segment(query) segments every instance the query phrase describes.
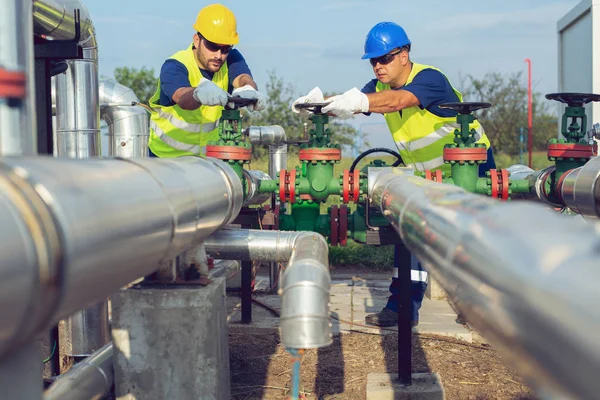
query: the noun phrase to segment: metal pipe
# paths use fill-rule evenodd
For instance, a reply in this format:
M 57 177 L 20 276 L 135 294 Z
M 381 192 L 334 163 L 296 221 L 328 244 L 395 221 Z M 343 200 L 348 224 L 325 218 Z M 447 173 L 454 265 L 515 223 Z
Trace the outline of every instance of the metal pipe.
M 202 242 L 206 237 L 234 220 L 240 211 L 243 201 L 242 185 L 236 174 L 227 164 L 215 159 L 188 157 L 172 160 L 130 159 L 100 159 L 78 160 L 38 156 L 33 158 L 3 158 L 0 162 L 0 253 L 4 255 L 0 268 L 0 275 L 6 277 L 0 283 L 0 359 L 32 339 L 37 333 L 76 311 L 96 303 L 135 279 L 152 273 L 161 261 L 170 260 L 183 251 Z
M 284 129 L 277 124 L 272 126 L 252 126 L 248 128 L 248 135 L 252 144 L 268 144 L 269 157 L 268 160 L 268 175 L 273 179 L 278 179 L 278 173 L 283 169 L 287 169 L 287 155 L 288 147 L 286 142 L 287 138 Z M 269 272 L 270 290 L 275 292 L 276 288 L 275 286 L 278 281 L 279 266 L 276 262 L 269 263 Z M 275 194 L 271 194 L 271 208 L 274 209 L 279 202 Z
M 56 40 L 71 40 L 76 37 L 77 32 L 74 14 L 77 8 L 80 12 L 80 33 L 79 44 L 83 51 L 83 59 L 67 60 L 68 70 L 56 76 L 56 101 L 57 123 L 56 134 L 58 155 L 79 158 L 97 157 L 101 155 L 99 95 L 98 82 L 98 50 L 94 27 L 89 12 L 80 0 L 61 0 L 57 2 L 50 0 L 33 0 L 34 29 L 36 33 L 49 36 Z
M 244 169 L 243 173 L 247 183 L 248 193 L 246 200 L 243 206 L 246 207 L 252 205 L 258 205 L 262 204 L 271 198 L 271 193 L 260 193 L 259 191 L 260 181 L 267 180 L 271 180 L 271 177 L 266 173 L 262 171 L 258 170 L 248 170 Z
M 99 92 L 101 108 L 100 116 L 105 120 L 108 125 L 109 136 L 108 147 L 108 154 L 111 156 L 127 158 L 138 157 L 147 157 L 148 153 L 148 147 L 149 131 L 148 124 L 149 116 L 147 111 L 143 107 L 131 104 L 139 103 L 139 99 L 131 89 L 117 82 L 113 79 L 101 79 L 99 85 Z M 111 103 L 121 103 L 121 105 L 112 105 Z
M 593 306 L 600 303 L 596 282 L 600 281 L 600 233 L 598 228 L 579 219 L 568 218 L 549 212 L 541 205 L 529 202 L 503 203 L 467 192 L 459 188 L 405 175 L 399 170 L 378 175 L 371 197 L 408 246 L 446 291 L 457 308 L 475 328 L 491 341 L 509 363 L 540 393 L 556 394 L 555 398 L 595 398 L 600 389 L 597 373 L 600 369 L 600 344 L 597 333 L 600 329 L 600 308 Z
M 113 383 L 113 345 L 111 341 L 85 359 L 75 365 L 66 373 L 60 376 L 44 393 L 43 400 L 99 400 L 104 398 L 109 393 Z
M 35 72 L 33 66 L 34 59 L 33 50 L 33 31 L 31 13 L 32 7 L 30 2 L 17 0 L 0 0 L 0 6 L 2 10 L 0 14 L 0 155 L 37 155 L 35 92 Z
M 217 258 L 250 261 L 289 261 L 282 278 L 281 287 L 282 304 L 281 313 L 281 341 L 286 348 L 295 349 L 303 349 L 325 347 L 332 343 L 331 325 L 329 321 L 329 300 L 330 280 L 327 242 L 320 234 L 309 232 L 292 232 L 230 229 L 223 229 L 210 236 L 204 242 L 208 254 Z
M 600 157 L 595 157 L 589 161 L 583 166 L 572 170 L 566 173 L 564 177 L 559 181 L 557 190 L 565 204 L 574 211 L 585 217 L 595 219 L 600 218 Z

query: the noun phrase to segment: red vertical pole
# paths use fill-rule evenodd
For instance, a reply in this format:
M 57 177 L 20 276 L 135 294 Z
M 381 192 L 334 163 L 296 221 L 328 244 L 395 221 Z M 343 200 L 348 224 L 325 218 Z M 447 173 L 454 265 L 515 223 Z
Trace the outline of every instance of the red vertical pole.
M 528 141 L 529 167 L 532 168 L 532 157 L 533 148 L 532 125 L 532 80 L 531 65 L 531 61 L 528 57 L 525 61 L 528 65 Z

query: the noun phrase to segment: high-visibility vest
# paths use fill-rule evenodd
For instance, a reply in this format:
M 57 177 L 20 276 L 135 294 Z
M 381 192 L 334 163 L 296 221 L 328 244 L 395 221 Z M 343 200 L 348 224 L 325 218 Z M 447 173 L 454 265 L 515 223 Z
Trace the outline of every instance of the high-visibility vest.
M 150 128 L 149 149 L 158 157 L 165 158 L 204 154 L 204 148 L 209 141 L 218 140 L 218 123 L 223 110 L 222 106 L 202 106 L 194 110 L 184 110 L 179 105 L 165 106 L 159 104 L 160 94 L 160 78 L 157 89 L 149 102 L 152 110 L 150 121 Z M 189 82 L 192 87 L 196 87 L 200 82 L 202 75 L 196 62 L 196 58 L 191 45 L 185 50 L 180 51 L 169 57 L 182 63 L 187 69 Z M 225 62 L 214 75 L 212 81 L 226 92 L 228 89 L 229 81 L 227 64 Z
M 421 109 L 418 105 L 404 109 L 399 112 L 384 113 L 388 127 L 398 148 L 399 152 L 407 166 L 412 166 L 419 171 L 442 169 L 447 177 L 451 175 L 451 164 L 444 164 L 443 157 L 443 151 L 446 144 L 454 143 L 454 129 L 461 129 L 455 117 L 440 117 L 425 109 Z M 484 143 L 489 149 L 490 143 L 482 127 L 478 121 L 474 121 L 469 127 L 476 130 L 477 143 Z M 427 65 L 413 63 L 411 72 L 405 84 L 410 84 L 419 71 L 426 69 L 433 69 L 442 72 L 438 69 Z M 390 85 L 377 82 L 376 88 L 377 92 L 391 89 Z M 464 99 L 459 91 L 452 87 L 461 103 Z

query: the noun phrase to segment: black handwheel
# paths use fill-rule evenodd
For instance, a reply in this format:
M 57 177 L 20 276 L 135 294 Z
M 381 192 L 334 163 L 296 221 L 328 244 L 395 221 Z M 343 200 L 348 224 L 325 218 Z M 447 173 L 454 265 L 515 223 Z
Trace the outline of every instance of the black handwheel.
M 237 97 L 229 97 L 228 102 L 226 109 L 238 109 L 245 106 L 252 105 L 257 103 L 257 99 L 252 99 L 239 97 L 235 96 Z M 233 107 L 230 107 L 231 104 L 233 104 Z
M 566 104 L 570 107 L 582 107 L 586 104 L 593 101 L 593 102 L 600 101 L 600 95 L 596 94 L 588 93 L 562 92 L 564 93 L 552 93 L 545 96 L 547 100 L 554 100 Z
M 314 113 L 315 114 L 323 114 L 322 109 L 324 107 L 330 104 L 330 102 L 316 102 L 314 103 L 300 103 L 295 105 L 296 108 L 301 109 L 305 109 Z
M 439 108 L 448 109 L 454 110 L 460 114 L 469 114 L 475 111 L 491 107 L 491 103 L 481 102 L 452 102 L 448 103 L 439 104 Z

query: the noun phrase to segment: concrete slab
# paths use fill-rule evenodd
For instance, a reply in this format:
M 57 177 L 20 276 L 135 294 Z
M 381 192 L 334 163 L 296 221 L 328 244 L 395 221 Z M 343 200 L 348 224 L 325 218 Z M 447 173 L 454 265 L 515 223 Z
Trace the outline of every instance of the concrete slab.
M 371 373 L 367 375 L 367 391 L 366 400 L 443 400 L 445 397 L 443 386 L 439 375 L 431 373 L 416 373 L 412 374 L 412 384 L 407 386 L 397 382 L 397 374 Z

